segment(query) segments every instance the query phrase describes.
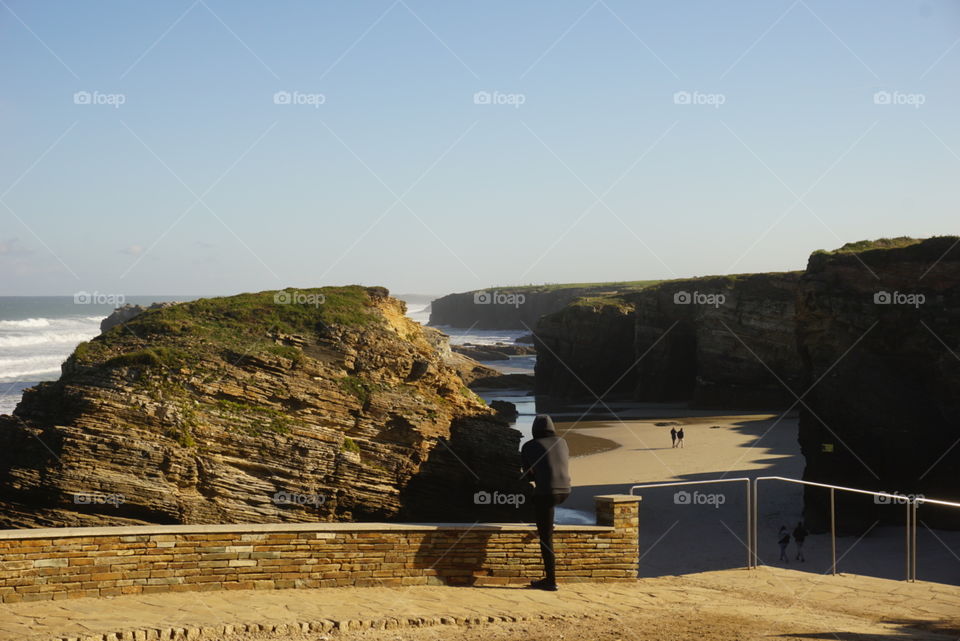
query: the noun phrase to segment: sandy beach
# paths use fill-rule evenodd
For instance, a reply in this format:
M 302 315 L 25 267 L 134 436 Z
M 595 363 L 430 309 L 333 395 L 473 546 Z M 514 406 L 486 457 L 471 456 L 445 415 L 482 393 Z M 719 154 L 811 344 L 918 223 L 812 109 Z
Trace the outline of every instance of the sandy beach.
M 625 419 L 577 421 L 577 414 L 553 414 L 559 430 L 569 439 L 572 454 L 571 469 L 574 491 L 563 507 L 591 512 L 596 494 L 629 492 L 632 485 L 640 484 L 773 475 L 801 479 L 804 465 L 797 440 L 797 419 L 794 415 L 779 419 L 777 415 L 696 411 L 674 406 L 634 406 L 617 411 Z M 661 576 L 742 567 L 746 562 L 746 507 L 744 482 L 641 490 L 641 576 Z M 789 563 L 778 562 L 777 530 L 784 524 L 791 530 L 802 517 L 802 486 L 767 480 L 760 488 L 759 553 L 761 563 L 817 573 L 829 572 L 831 555 L 829 534 L 810 535 L 804 547 L 806 562 L 797 561 L 793 542 L 788 551 Z M 877 526 L 861 537 L 837 537 L 838 571 L 900 580 L 904 575 L 904 528 L 895 526 Z M 960 585 L 960 533 L 928 529 L 921 521 L 918 531 L 918 579 Z M 668 422 L 684 426 L 684 448 L 672 448 Z M 593 453 L 584 448 L 583 436 L 606 440 L 590 442 L 592 447 L 604 446 L 604 450 Z

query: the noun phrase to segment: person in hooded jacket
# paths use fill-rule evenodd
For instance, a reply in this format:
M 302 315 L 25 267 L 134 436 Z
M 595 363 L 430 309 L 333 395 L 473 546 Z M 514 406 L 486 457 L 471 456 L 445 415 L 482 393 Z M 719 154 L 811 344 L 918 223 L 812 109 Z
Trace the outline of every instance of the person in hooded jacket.
M 569 453 L 566 441 L 557 435 L 552 419 L 547 415 L 537 415 L 534 420 L 532 431 L 533 438 L 525 443 L 521 448 L 522 478 L 534 481 L 533 503 L 535 519 L 545 571 L 545 578 L 530 583 L 532 588 L 557 591 L 555 567 L 555 552 L 553 546 L 553 531 L 555 507 L 563 502 L 571 493 L 571 484 L 568 467 Z

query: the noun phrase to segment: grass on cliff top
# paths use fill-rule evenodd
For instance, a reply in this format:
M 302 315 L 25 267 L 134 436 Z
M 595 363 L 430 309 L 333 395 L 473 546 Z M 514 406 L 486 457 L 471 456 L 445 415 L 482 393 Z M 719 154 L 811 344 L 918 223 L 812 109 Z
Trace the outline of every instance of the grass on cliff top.
M 382 322 L 382 318 L 374 309 L 370 289 L 360 286 L 348 286 L 256 292 L 226 297 L 204 298 L 146 312 L 77 347 L 73 356 L 78 363 L 93 363 L 102 359 L 108 367 L 137 366 L 174 368 L 187 363 L 201 351 L 229 348 L 244 354 L 267 353 L 296 360 L 301 351 L 295 347 L 275 344 L 268 337 L 275 333 L 311 335 L 329 326 L 367 327 Z
M 498 291 L 522 293 L 546 293 L 570 289 L 595 289 L 600 290 L 607 289 L 617 291 L 631 291 L 640 290 L 660 282 L 656 280 L 639 280 L 635 281 L 605 282 L 579 283 L 553 283 L 536 285 L 510 286 L 496 286 L 477 291 Z
M 874 249 L 893 249 L 907 247 L 921 243 L 924 239 L 917 239 L 910 237 L 903 236 L 894 238 L 881 238 L 873 240 L 864 240 L 848 243 L 835 250 L 827 250 L 819 249 L 813 252 L 815 254 L 828 254 L 828 255 L 857 253 Z

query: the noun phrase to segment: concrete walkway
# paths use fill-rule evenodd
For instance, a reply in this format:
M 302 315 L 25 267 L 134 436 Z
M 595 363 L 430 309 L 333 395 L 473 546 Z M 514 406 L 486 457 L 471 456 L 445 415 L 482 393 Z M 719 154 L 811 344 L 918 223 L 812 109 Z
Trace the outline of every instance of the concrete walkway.
M 732 570 L 646 579 L 630 584 L 565 583 L 557 594 L 518 588 L 450 588 L 446 587 L 305 589 L 176 593 L 20 603 L 0 605 L 0 640 L 23 641 L 61 639 L 111 641 L 163 639 L 217 639 L 256 634 L 256 638 L 319 638 L 323 632 L 386 628 L 622 615 L 642 613 L 701 618 L 706 622 L 730 615 L 752 618 L 761 628 L 766 620 L 795 632 L 840 621 L 849 633 L 874 635 L 903 634 L 904 628 L 923 630 L 910 638 L 957 638 L 960 634 L 960 587 L 921 582 L 910 583 L 850 575 L 825 576 L 763 566 L 756 571 Z

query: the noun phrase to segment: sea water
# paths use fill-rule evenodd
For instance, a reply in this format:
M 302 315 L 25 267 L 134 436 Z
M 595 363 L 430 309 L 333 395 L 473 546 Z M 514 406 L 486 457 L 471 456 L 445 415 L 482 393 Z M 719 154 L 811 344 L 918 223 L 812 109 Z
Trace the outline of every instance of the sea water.
M 73 351 L 78 344 L 100 334 L 100 323 L 117 306 L 112 302 L 101 303 L 68 296 L 18 297 L 0 297 L 0 415 L 12 412 L 22 395 L 23 390 L 42 381 L 55 380 L 59 377 L 62 363 Z M 166 296 L 132 296 L 123 302 L 145 305 L 158 301 L 177 300 Z

